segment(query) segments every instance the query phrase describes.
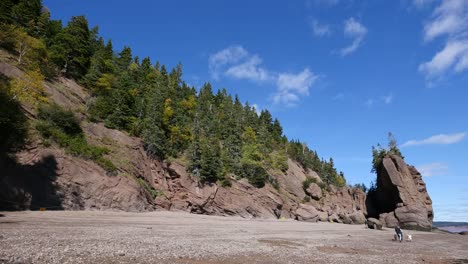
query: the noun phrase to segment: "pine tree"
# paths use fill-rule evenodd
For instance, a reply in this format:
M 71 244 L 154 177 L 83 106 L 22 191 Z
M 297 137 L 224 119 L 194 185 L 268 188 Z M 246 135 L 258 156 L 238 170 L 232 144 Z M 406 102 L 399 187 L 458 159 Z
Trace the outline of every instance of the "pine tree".
M 84 16 L 78 16 L 76 17 L 72 17 L 67 26 L 57 35 L 55 43 L 51 47 L 53 60 L 62 70 L 66 75 L 74 78 L 79 79 L 87 73 L 90 63 L 90 59 L 92 55 L 92 51 L 90 43 L 90 31 L 88 27 L 88 22 Z
M 41 15 L 42 5 L 41 0 L 19 0 L 15 6 L 11 7 L 11 21 L 20 26 L 28 29 L 28 33 L 33 33 L 36 25 L 37 21 Z M 7 1 L 6 7 L 8 8 L 12 1 Z

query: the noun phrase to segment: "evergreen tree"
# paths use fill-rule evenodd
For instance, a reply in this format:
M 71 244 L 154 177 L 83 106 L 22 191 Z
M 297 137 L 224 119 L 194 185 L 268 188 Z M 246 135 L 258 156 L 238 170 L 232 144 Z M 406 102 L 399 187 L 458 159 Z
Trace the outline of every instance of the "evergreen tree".
M 28 33 L 33 33 L 35 29 L 38 20 L 41 15 L 42 5 L 41 0 L 26 0 L 12 1 L 6 0 L 6 9 L 13 2 L 18 2 L 13 6 L 11 8 L 10 12 L 11 18 L 10 16 L 10 21 L 15 23 L 15 24 L 28 29 Z
M 10 24 L 14 23 L 14 20 L 12 16 L 12 11 L 13 7 L 19 3 L 19 0 L 4 0 L 0 1 L 0 23 L 5 23 Z
M 58 34 L 54 43 L 51 48 L 53 61 L 59 66 L 66 75 L 74 78 L 79 79 L 87 73 L 90 63 L 90 59 L 92 55 L 92 51 L 90 43 L 90 33 L 87 20 L 84 16 L 79 16 L 75 17 L 72 17 L 67 26 Z

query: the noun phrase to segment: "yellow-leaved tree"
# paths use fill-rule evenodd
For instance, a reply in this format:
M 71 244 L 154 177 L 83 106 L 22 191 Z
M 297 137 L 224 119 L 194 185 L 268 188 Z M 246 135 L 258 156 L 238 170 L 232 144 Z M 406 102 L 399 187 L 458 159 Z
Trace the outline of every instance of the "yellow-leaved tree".
M 26 72 L 23 76 L 16 78 L 11 82 L 11 91 L 13 98 L 22 102 L 31 104 L 36 105 L 41 102 L 46 102 L 47 98 L 44 91 L 44 76 L 37 70 L 26 71 Z

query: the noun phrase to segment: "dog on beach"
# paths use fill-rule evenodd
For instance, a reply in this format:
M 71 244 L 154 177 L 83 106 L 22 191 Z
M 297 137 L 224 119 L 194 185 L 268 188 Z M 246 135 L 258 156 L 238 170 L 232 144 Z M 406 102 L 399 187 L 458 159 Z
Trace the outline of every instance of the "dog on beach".
M 412 236 L 413 235 L 409 234 L 407 236 L 407 242 L 411 242 L 412 240 Z

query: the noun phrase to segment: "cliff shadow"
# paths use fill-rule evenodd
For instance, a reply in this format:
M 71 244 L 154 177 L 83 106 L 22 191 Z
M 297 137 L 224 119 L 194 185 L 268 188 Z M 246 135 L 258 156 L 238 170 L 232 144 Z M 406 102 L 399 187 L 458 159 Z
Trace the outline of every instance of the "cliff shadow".
M 63 197 L 56 182 L 57 177 L 58 165 L 56 158 L 52 155 L 46 156 L 33 164 L 20 164 L 13 157 L 6 155 L 1 155 L 0 160 L 0 210 L 4 210 L 8 211 L 15 210 L 38 210 L 45 207 L 48 210 L 63 210 L 62 201 L 63 203 Z

